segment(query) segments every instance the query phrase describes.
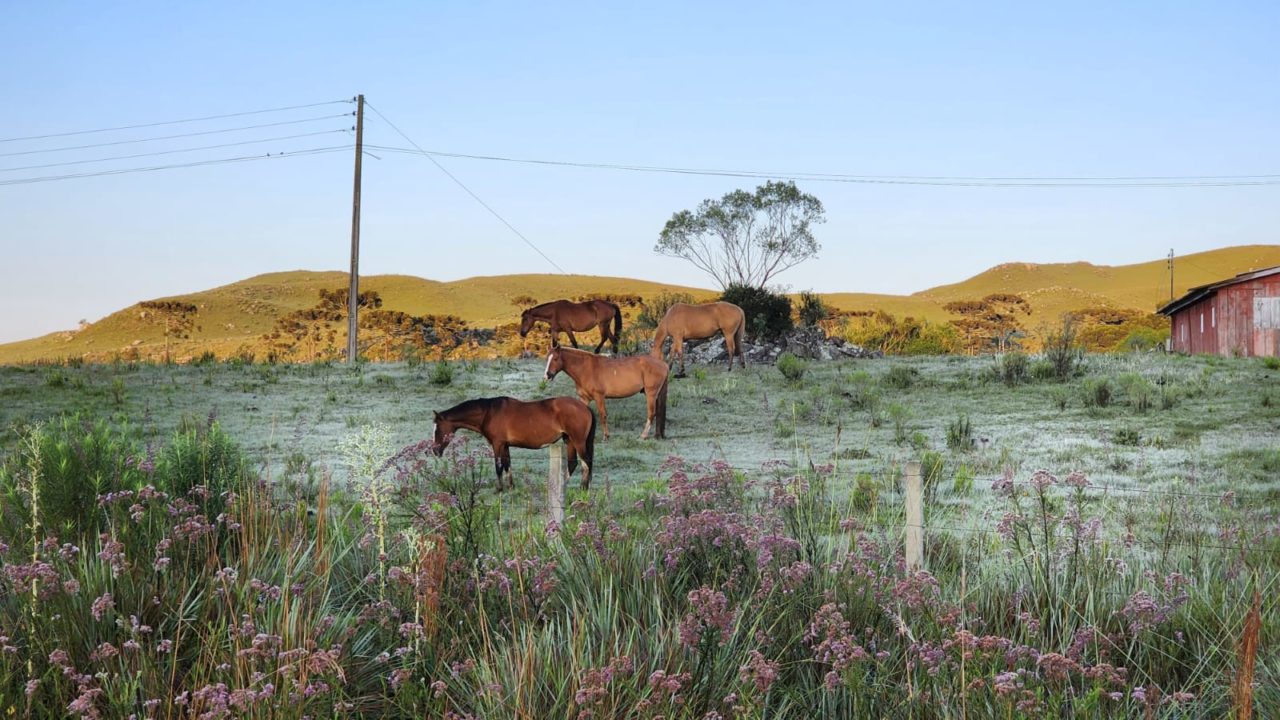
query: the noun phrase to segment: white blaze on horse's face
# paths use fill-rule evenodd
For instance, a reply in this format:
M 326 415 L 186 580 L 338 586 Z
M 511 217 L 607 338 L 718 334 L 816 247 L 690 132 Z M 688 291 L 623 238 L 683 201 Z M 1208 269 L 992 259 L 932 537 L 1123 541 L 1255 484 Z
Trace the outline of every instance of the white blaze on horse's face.
M 554 350 L 548 354 L 546 367 L 544 372 L 544 376 L 548 379 L 552 379 L 551 366 L 554 356 Z

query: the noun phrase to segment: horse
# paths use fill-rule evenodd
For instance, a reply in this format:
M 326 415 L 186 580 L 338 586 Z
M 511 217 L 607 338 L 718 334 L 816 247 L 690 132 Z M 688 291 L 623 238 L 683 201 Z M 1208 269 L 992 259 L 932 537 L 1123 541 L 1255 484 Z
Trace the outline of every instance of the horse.
M 614 355 L 618 354 L 618 344 L 622 323 L 622 313 L 618 304 L 598 299 L 578 303 L 567 300 L 558 300 L 538 305 L 522 312 L 520 334 L 523 339 L 538 320 L 548 323 L 553 347 L 559 347 L 558 335 L 562 332 L 566 332 L 574 348 L 579 348 L 573 331 L 586 331 L 598 326 L 601 334 L 600 342 L 592 352 L 598 353 L 607 341 L 612 341 Z M 610 319 L 613 325 L 610 330 Z
M 489 441 L 494 454 L 498 492 L 503 489 L 502 478 L 505 471 L 508 477 L 508 487 L 515 488 L 511 474 L 510 447 L 538 449 L 564 439 L 566 444 L 568 460 L 568 474 L 573 475 L 580 456 L 582 460 L 581 488 L 589 489 L 593 461 L 596 424 L 595 416 L 584 402 L 571 397 L 559 397 L 536 401 L 526 402 L 509 397 L 493 397 L 468 400 L 446 410 L 434 413 L 435 429 L 432 449 L 437 458 L 441 455 L 459 427 L 482 434 Z
M 679 370 L 676 377 L 683 377 L 685 373 L 684 339 L 708 339 L 718 332 L 723 333 L 728 354 L 728 368 L 732 370 L 734 357 L 737 356 L 744 370 L 746 365 L 742 352 L 745 326 L 745 315 L 743 310 L 735 304 L 722 301 L 696 305 L 675 302 L 667 311 L 657 327 L 651 352 L 652 356 L 663 359 L 663 345 L 668 336 L 672 338 L 671 355 L 679 357 Z
M 605 357 L 583 351 L 564 348 L 553 348 L 548 356 L 545 377 L 551 381 L 562 369 L 574 381 L 579 397 L 585 402 L 595 401 L 605 440 L 609 438 L 605 399 L 629 397 L 643 391 L 647 399 L 647 420 L 639 439 L 647 438 L 652 425 L 656 439 L 665 438 L 665 429 L 669 367 L 662 360 L 645 355 L 621 357 Z

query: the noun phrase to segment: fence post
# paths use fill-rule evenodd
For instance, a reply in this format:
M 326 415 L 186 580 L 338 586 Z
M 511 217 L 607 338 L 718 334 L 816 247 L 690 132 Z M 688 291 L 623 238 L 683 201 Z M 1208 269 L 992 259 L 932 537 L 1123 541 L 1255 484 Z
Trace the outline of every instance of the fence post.
M 565 469 L 564 445 L 558 441 L 549 446 L 549 461 L 547 491 L 547 502 L 549 518 L 558 524 L 564 521 L 564 492 L 566 468 Z
M 912 461 L 907 463 L 905 482 L 906 515 L 905 526 L 905 558 L 907 567 L 910 571 L 923 569 L 924 563 L 923 532 L 923 499 L 920 462 Z

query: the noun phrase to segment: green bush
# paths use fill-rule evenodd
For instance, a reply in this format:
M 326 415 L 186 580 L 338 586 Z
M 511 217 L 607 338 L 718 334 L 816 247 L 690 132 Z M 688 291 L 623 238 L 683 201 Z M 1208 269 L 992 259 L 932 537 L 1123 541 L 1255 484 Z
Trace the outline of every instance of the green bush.
M 1151 383 L 1141 376 L 1134 373 L 1130 373 L 1121 377 L 1118 382 L 1122 389 L 1128 402 L 1133 409 L 1139 412 L 1145 412 L 1153 407 L 1155 400 L 1155 388 Z
M 914 385 L 917 379 L 919 374 L 916 369 L 902 365 L 895 365 L 884 375 L 884 380 L 885 384 L 893 388 L 901 390 L 908 389 Z
M 1030 363 L 1029 369 L 1029 373 L 1032 379 L 1039 381 L 1047 381 L 1056 379 L 1056 371 L 1052 362 L 1046 359 L 1038 359 Z
M 1052 366 L 1056 377 L 1061 381 L 1076 375 L 1083 359 L 1083 349 L 1078 338 L 1075 321 L 1068 315 L 1063 318 L 1063 324 L 1057 331 L 1049 333 L 1046 337 L 1044 347 L 1045 356 Z
M 908 424 L 911 418 L 910 410 L 906 407 L 897 403 L 889 404 L 888 411 L 888 416 L 893 425 L 894 433 L 894 440 L 897 445 L 902 445 L 909 439 Z
M 641 308 L 632 322 L 631 327 L 647 330 L 654 330 L 671 306 L 678 303 L 695 304 L 695 299 L 691 294 L 683 292 L 668 292 L 664 291 L 642 303 Z
M 452 366 L 448 361 L 440 360 L 433 367 L 428 377 L 430 384 L 438 386 L 446 386 L 452 384 L 454 372 Z
M 802 379 L 807 369 L 807 363 L 790 352 L 784 352 L 778 358 L 776 362 L 776 367 L 785 378 L 791 382 L 797 382 Z
M 734 284 L 726 288 L 719 299 L 740 306 L 744 312 L 747 326 L 746 331 L 753 338 L 768 340 L 776 340 L 793 329 L 790 299 L 784 295 L 766 289 Z
M 830 310 L 820 297 L 816 293 L 805 291 L 800 294 L 797 312 L 801 326 L 812 327 L 817 326 L 819 322 L 830 316 Z
M 1025 382 L 1028 375 L 1028 357 L 1023 353 L 1014 351 L 1004 354 L 998 362 L 997 370 L 1001 381 L 1010 386 L 1015 386 Z
M 1117 345 L 1115 349 L 1119 351 L 1150 351 L 1164 346 L 1165 342 L 1170 336 L 1170 331 L 1167 327 L 1159 329 L 1145 327 L 1141 327 L 1130 331 Z
M 169 442 L 156 455 L 154 462 L 154 474 L 148 479 L 150 483 L 176 497 L 184 497 L 199 485 L 209 491 L 209 503 L 216 506 L 222 502 L 221 494 L 238 486 L 251 475 L 241 449 L 215 422 L 188 419 L 184 421 Z
M 1111 402 L 1113 393 L 1110 380 L 1105 377 L 1087 379 L 1083 387 L 1083 402 L 1086 407 L 1107 407 Z
M 1280 370 L 1280 357 L 1272 356 L 1268 356 L 1261 359 L 1264 368 L 1271 370 Z
M 1060 412 L 1065 411 L 1069 403 L 1069 394 L 1066 388 L 1060 387 L 1056 387 L 1051 390 L 1050 396 L 1052 403 Z
M 1118 428 L 1113 432 L 1112 440 L 1116 445 L 1133 446 L 1138 446 L 1140 443 L 1140 434 L 1137 429 L 1128 427 Z

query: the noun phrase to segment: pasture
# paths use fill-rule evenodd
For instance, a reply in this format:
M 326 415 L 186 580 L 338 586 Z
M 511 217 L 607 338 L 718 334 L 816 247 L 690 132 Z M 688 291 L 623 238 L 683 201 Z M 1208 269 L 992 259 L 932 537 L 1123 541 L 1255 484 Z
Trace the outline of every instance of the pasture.
M 570 378 L 543 381 L 544 359 L 408 364 L 27 366 L 0 368 L 4 562 L 11 568 L 0 591 L 0 633 L 16 650 L 0 659 L 0 710 L 65 709 L 74 701 L 113 715 L 174 716 L 167 703 L 180 695 L 193 714 L 225 708 L 226 716 L 724 717 L 855 716 L 914 717 L 1218 717 L 1236 703 L 1241 640 L 1255 589 L 1262 599 L 1252 702 L 1263 718 L 1280 713 L 1280 634 L 1276 596 L 1280 556 L 1280 369 L 1252 360 L 1154 355 L 1086 356 L 1079 372 L 1059 381 L 1044 366 L 959 357 L 809 362 L 785 375 L 774 366 L 690 366 L 688 378 L 671 380 L 666 440 L 638 440 L 647 412 L 643 396 L 609 401 L 610 441 L 597 434 L 593 487 L 586 495 L 570 482 L 571 516 L 557 529 L 543 521 L 547 451 L 512 451 L 516 489 L 496 496 L 485 444 L 474 437 L 437 460 L 423 453 L 433 412 L 473 397 L 573 395 Z M 57 475 L 49 460 L 75 456 L 76 436 L 97 434 L 98 450 L 94 489 L 135 493 L 149 483 L 169 494 L 160 500 L 87 503 L 76 524 L 33 523 L 31 477 Z M 908 459 L 924 462 L 927 571 L 920 576 L 901 567 L 901 467 Z M 218 484 L 229 496 L 173 505 L 179 494 Z M 213 530 L 193 537 L 177 530 L 175 514 L 188 525 L 200 516 Z M 208 459 L 231 454 L 234 473 Z M 68 558 L 59 543 L 84 544 Z

